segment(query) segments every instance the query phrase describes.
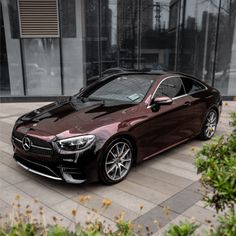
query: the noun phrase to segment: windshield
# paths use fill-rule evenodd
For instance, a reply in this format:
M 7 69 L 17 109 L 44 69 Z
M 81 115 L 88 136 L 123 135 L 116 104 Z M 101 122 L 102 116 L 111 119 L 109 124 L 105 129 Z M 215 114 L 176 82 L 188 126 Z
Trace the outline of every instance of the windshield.
M 86 95 L 87 99 L 92 100 L 117 100 L 117 101 L 137 103 L 141 102 L 147 93 L 154 81 L 154 75 L 124 75 L 119 77 L 118 77 L 104 84 L 93 91 L 87 96 Z

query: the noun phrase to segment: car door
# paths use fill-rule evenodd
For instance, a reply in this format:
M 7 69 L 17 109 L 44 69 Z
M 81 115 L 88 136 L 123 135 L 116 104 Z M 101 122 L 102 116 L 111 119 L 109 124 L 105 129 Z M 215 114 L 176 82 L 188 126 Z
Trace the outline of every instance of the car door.
M 207 112 L 206 99 L 207 99 L 206 95 L 207 87 L 203 84 L 198 81 L 188 77 L 181 77 L 182 80 L 184 85 L 187 96 L 186 98 L 190 101 L 191 105 L 190 109 L 189 118 L 190 119 L 186 120 L 186 125 L 188 126 L 192 133 L 194 135 L 198 134 L 201 130 L 203 122 L 204 119 Z
M 159 152 L 188 138 L 191 134 L 188 129 L 186 122 L 190 118 L 189 111 L 191 104 L 188 100 L 182 81 L 179 77 L 175 76 L 171 76 L 166 78 L 161 81 L 153 95 L 153 99 L 156 97 L 160 97 L 167 96 L 173 99 L 172 104 L 166 105 L 159 105 L 158 109 L 154 110 L 149 106 L 146 110 L 146 114 L 148 118 L 138 128 L 139 132 L 138 145 L 142 150 L 142 155 L 147 158 L 154 154 Z

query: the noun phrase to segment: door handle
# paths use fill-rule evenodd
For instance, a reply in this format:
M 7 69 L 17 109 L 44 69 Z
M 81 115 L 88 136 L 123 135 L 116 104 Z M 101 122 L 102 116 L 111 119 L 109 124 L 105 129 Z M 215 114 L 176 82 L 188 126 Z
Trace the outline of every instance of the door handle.
M 191 106 L 191 102 L 187 101 L 183 104 L 186 106 Z

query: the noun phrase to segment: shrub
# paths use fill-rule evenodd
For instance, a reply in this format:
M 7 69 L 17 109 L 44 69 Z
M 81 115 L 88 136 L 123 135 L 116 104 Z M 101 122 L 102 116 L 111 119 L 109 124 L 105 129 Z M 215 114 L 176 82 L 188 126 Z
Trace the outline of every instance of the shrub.
M 212 229 L 207 233 L 204 235 L 209 236 L 235 236 L 236 234 L 236 215 L 231 211 L 228 212 L 228 213 L 223 216 L 218 217 L 218 219 L 219 225 L 215 228 L 217 229 Z
M 226 137 L 222 136 L 210 144 L 204 145 L 200 151 L 196 154 L 195 164 L 197 168 L 197 172 L 201 174 L 201 182 L 208 192 L 205 194 L 204 199 L 208 204 L 216 209 L 216 211 L 223 211 L 227 206 L 234 210 L 234 205 L 236 202 L 236 132 L 233 131 L 230 135 Z M 234 126 L 236 125 L 236 113 L 231 114 L 232 120 L 231 125 Z
M 191 222 L 186 221 L 182 222 L 182 220 L 179 224 L 179 225 L 174 224 L 169 227 L 167 231 L 166 231 L 164 235 L 167 236 L 189 236 L 193 235 L 193 234 L 199 226 L 198 224 Z

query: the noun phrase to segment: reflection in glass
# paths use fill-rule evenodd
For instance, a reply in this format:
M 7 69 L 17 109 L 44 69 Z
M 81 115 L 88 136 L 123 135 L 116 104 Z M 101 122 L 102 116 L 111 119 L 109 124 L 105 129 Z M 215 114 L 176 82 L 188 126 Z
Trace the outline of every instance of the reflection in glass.
M 20 96 L 24 95 L 23 79 L 22 72 L 21 55 L 19 35 L 18 21 L 17 4 L 17 0 L 1 0 L 2 10 L 0 13 L 3 21 L 2 22 L 4 25 L 3 33 L 1 32 L 1 43 L 3 44 L 0 49 L 4 56 L 4 73 L 5 87 L 5 91 L 3 95 L 9 94 L 13 96 Z M 6 69 L 6 62 L 8 65 L 8 69 L 9 77 L 7 77 Z M 8 85 L 10 87 L 8 90 Z M 4 44 L 5 41 L 5 46 Z
M 24 64 L 25 68 L 26 82 L 26 89 L 27 95 L 56 95 L 61 94 L 61 83 L 60 68 L 59 45 L 59 39 L 45 38 L 40 39 L 23 39 Z
M 215 48 L 216 39 L 217 21 L 219 4 L 219 0 L 209 1 L 195 0 L 197 1 L 186 1 L 185 12 L 183 16 L 183 24 L 181 33 L 180 38 L 181 44 L 179 50 L 178 62 L 177 69 L 184 72 L 194 75 L 200 79 L 211 85 L 212 83 Z
M 0 28 L 1 32 L 0 33 L 1 37 L 0 44 L 0 82 L 0 96 L 10 94 L 10 85 L 9 76 L 8 63 L 6 47 L 5 32 L 3 19 L 2 8 L 2 4 L 0 1 Z
M 83 58 L 82 54 L 83 50 L 82 34 L 81 11 L 82 11 L 81 6 L 81 1 L 69 0 L 60 0 L 60 4 L 61 12 L 60 10 L 61 26 L 61 31 L 62 35 L 61 42 L 63 73 L 63 77 L 64 95 L 71 95 L 77 93 L 82 86 L 83 88 Z
M 215 77 L 215 87 L 219 89 L 222 94 L 229 95 L 235 95 L 236 93 L 236 34 L 236 1 L 235 0 L 231 1 L 222 1 L 222 4 L 220 10 L 219 32 L 218 37 L 217 51 Z
M 85 32 L 86 58 L 86 62 L 85 60 L 86 66 L 86 71 L 87 83 L 90 83 L 90 80 L 94 80 L 91 77 L 99 75 L 99 11 L 100 5 L 98 0 L 86 0 L 85 3 L 85 25 L 86 29 Z
M 156 1 L 150 0 L 146 1 L 142 0 L 141 19 L 141 60 L 142 68 L 146 68 L 154 70 L 174 70 L 176 62 L 176 42 L 178 31 L 178 17 L 180 5 L 180 1 Z
M 137 69 L 138 67 L 137 63 L 138 31 L 139 24 L 138 23 L 139 11 L 138 13 L 139 5 L 140 4 L 138 0 L 118 0 L 117 3 L 117 33 L 118 31 L 117 40 L 118 48 L 119 62 L 119 66 L 123 68 L 132 69 Z

